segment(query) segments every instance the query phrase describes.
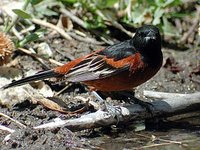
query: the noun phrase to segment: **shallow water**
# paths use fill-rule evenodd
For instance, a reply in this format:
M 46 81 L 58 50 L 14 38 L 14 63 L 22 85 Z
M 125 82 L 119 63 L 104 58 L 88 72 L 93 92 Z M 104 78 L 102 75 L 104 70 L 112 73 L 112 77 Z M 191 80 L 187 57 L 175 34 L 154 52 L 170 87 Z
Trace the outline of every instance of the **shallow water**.
M 185 150 L 192 149 L 196 150 L 200 149 L 200 117 L 195 117 L 193 118 L 187 119 L 183 119 L 179 121 L 173 122 L 175 121 L 163 121 L 165 122 L 160 121 L 156 124 L 151 124 L 147 123 L 146 126 L 150 127 L 149 128 L 142 131 L 137 132 L 132 126 L 132 129 L 126 126 L 126 129 L 115 129 L 116 131 L 111 130 L 111 132 L 101 137 L 98 137 L 90 139 L 90 142 L 97 146 L 107 150 L 138 149 L 156 149 L 161 150 L 159 149 L 166 150 Z M 140 125 L 143 126 L 143 124 Z

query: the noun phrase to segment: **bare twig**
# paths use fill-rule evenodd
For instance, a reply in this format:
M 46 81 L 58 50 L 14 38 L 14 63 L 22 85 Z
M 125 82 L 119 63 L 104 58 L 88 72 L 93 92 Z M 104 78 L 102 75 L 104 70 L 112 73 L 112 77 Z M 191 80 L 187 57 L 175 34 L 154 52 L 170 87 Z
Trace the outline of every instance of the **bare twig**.
M 150 98 L 162 99 L 173 98 L 181 97 L 185 97 L 187 94 L 173 93 L 166 93 L 162 92 L 148 91 L 143 91 L 143 95 Z
M 142 137 L 147 138 L 153 141 L 158 140 L 164 142 L 172 143 L 177 144 L 182 144 L 182 141 L 180 141 L 168 140 L 159 138 L 153 135 L 151 136 L 144 135 L 139 133 L 135 133 L 135 135 Z
M 24 34 L 28 32 L 33 31 L 35 29 L 35 25 L 31 25 L 30 27 L 22 29 L 20 32 L 20 36 L 22 34 Z
M 61 7 L 60 12 L 61 12 L 71 19 L 72 21 L 76 23 L 83 28 L 87 29 L 86 28 L 86 25 L 85 25 L 84 21 L 83 21 L 72 13 L 66 9 L 62 8 Z
M 162 146 L 174 144 L 176 143 L 161 143 L 159 144 L 154 144 L 140 147 L 134 149 L 142 149 L 154 147 Z
M 30 20 L 32 21 L 32 22 L 39 25 L 44 26 L 48 28 L 50 28 L 56 31 L 62 35 L 62 36 L 68 40 L 72 40 L 71 36 L 65 32 L 66 31 L 61 28 L 48 22 L 38 19 L 34 18 Z
M 71 86 L 71 83 L 68 84 L 62 89 L 55 94 L 55 96 L 58 96 L 59 95 Z
M 72 32 L 68 32 L 69 35 L 75 39 L 79 41 L 85 42 L 88 43 L 92 43 L 97 45 L 101 45 L 105 43 L 103 42 L 99 42 L 92 38 L 87 37 L 83 37 L 78 35 L 77 34 Z
M 0 112 L 0 116 L 2 116 L 10 120 L 19 125 L 20 125 L 20 127 L 26 128 L 26 126 L 18 121 L 12 118 L 7 115 Z
M 12 133 L 16 131 L 14 130 L 2 125 L 0 125 L 0 130 L 6 131 L 10 133 Z
M 133 37 L 134 34 L 127 30 L 120 24 L 116 21 L 111 18 L 106 17 L 100 10 L 98 10 L 96 11 L 97 15 L 101 16 L 102 18 L 110 23 L 111 23 L 112 26 L 120 30 L 128 35 L 128 36 Z
M 19 48 L 17 49 L 24 53 L 29 55 L 37 59 L 41 59 L 47 61 L 48 61 L 53 64 L 60 66 L 64 65 L 63 64 L 55 60 L 50 58 L 46 58 L 31 52 L 32 51 L 23 48 Z
M 23 36 L 21 36 L 19 32 L 15 29 L 17 28 L 12 28 L 12 31 L 15 36 L 20 40 L 24 39 L 23 38 Z
M 11 134 L 8 134 L 4 139 L 2 142 L 5 143 L 10 140 L 11 136 Z

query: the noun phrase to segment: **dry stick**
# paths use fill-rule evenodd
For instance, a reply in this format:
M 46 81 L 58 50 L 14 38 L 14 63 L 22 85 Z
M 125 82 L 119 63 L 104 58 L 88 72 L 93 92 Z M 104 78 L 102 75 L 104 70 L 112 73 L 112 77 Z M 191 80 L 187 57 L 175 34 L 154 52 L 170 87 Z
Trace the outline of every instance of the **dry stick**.
M 23 29 L 20 31 L 20 35 L 21 35 L 34 30 L 35 29 L 35 25 L 31 25 L 30 27 Z
M 0 130 L 6 131 L 10 133 L 16 132 L 15 131 L 15 130 L 9 128 L 2 125 L 0 125 Z
M 71 32 L 68 32 L 69 35 L 75 39 L 79 41 L 85 42 L 88 43 L 94 43 L 92 44 L 101 45 L 105 43 L 103 42 L 99 42 L 93 39 L 94 38 L 84 37 L 80 36 L 75 33 Z
M 16 30 L 17 29 L 13 27 L 12 30 L 13 34 L 20 40 L 22 40 L 24 37 L 20 35 L 20 33 Z
M 70 83 L 68 84 L 64 87 L 64 88 L 57 92 L 54 96 L 58 96 L 59 95 L 71 86 L 71 83 Z
M 84 22 L 79 18 L 69 11 L 66 9 L 62 8 L 61 7 L 60 12 L 64 14 L 68 17 L 74 22 L 76 23 L 83 28 L 87 29 L 85 28 L 87 28 Z
M 115 106 L 115 109 L 119 110 L 117 111 L 116 111 L 114 115 L 119 117 L 114 119 L 113 115 L 107 112 L 100 110 L 99 110 L 94 113 L 87 114 L 80 117 L 81 118 L 76 118 L 67 120 L 63 120 L 59 119 L 54 122 L 52 122 L 35 127 L 34 128 L 34 129 L 47 128 L 52 128 L 64 126 L 72 130 L 80 130 L 93 128 L 105 126 L 108 126 L 119 123 L 123 123 L 138 120 L 149 119 L 153 117 L 164 117 L 171 116 L 175 114 L 179 114 L 182 112 L 186 112 L 191 111 L 192 106 L 195 106 L 195 109 L 197 104 L 200 104 L 200 92 L 196 92 L 198 93 L 186 94 L 184 95 L 179 97 L 170 95 L 170 98 L 166 98 L 152 102 L 149 106 L 150 109 L 152 113 L 151 115 L 148 110 L 145 108 L 137 104 L 135 104 L 124 106 Z
M 0 116 L 2 116 L 8 119 L 9 119 L 19 125 L 24 128 L 26 128 L 26 126 L 18 121 L 12 118 L 7 115 L 0 112 Z
M 41 57 L 40 57 L 36 54 L 32 53 L 32 52 L 23 48 L 19 48 L 17 49 L 33 57 L 40 63 L 41 63 L 44 68 L 48 70 L 49 69 L 50 69 L 48 65 L 47 66 Z
M 80 37 L 80 34 L 79 34 L 75 34 L 78 33 L 74 30 L 75 31 L 70 31 L 73 30 L 73 29 L 72 29 L 67 32 L 69 33 L 68 34 L 73 38 L 79 41 L 85 42 L 88 43 L 92 43 L 97 45 L 101 45 L 105 43 L 103 42 L 99 42 L 97 41 L 93 38 L 86 37 L 86 35 L 82 33 Z M 59 28 L 64 28 L 61 22 L 62 22 L 61 19 L 62 14 L 59 18 L 59 20 L 56 26 L 61 27 Z M 80 30 L 79 32 L 80 33 Z
M 100 10 L 98 10 L 96 11 L 97 15 L 101 16 L 104 20 L 109 22 L 110 25 L 110 22 L 112 26 L 120 30 L 128 35 L 128 36 L 133 37 L 134 34 L 131 32 L 127 30 L 120 24 L 116 21 L 114 20 L 111 19 L 113 18 L 109 18 L 104 15 Z
M 186 32 L 180 40 L 181 43 L 185 43 L 187 39 L 188 39 L 192 32 L 194 32 L 195 28 L 198 26 L 200 17 L 200 7 L 195 8 L 197 9 L 197 17 L 193 23 L 193 24 L 188 31 L 189 32 Z
M 93 39 L 86 37 L 88 38 L 82 38 L 79 36 L 75 35 L 71 33 L 66 33 L 64 29 L 63 29 L 58 26 L 57 26 L 45 21 L 37 19 L 33 18 L 35 19 L 32 19 L 32 22 L 36 24 L 37 24 L 53 29 L 59 33 L 65 38 L 68 40 L 72 40 L 72 37 L 77 40 L 89 43 L 93 43 L 99 45 L 104 44 L 101 42 L 99 42 Z
M 28 50 L 23 48 L 19 48 L 17 49 L 24 53 L 29 55 L 37 59 L 39 58 L 44 60 L 47 61 L 48 61 L 53 64 L 60 66 L 64 65 L 63 64 L 53 59 L 46 58 L 31 52 L 31 51 Z
M 0 130 L 6 131 L 10 133 L 10 134 L 6 135 L 3 141 L 0 141 L 3 143 L 8 141 L 9 139 L 10 141 L 11 134 L 14 133 L 16 131 L 14 130 L 4 126 L 0 125 Z
M 188 94 L 173 93 L 167 93 L 161 92 L 149 91 L 145 91 L 144 89 L 143 94 L 145 96 L 151 98 L 161 99 L 174 98 L 180 97 L 184 97 Z
M 176 143 L 161 143 L 159 144 L 154 144 L 140 147 L 136 148 L 133 149 L 142 149 L 154 147 L 162 146 L 174 144 Z
M 156 144 L 148 145 L 140 147 L 135 148 L 133 149 L 138 149 L 136 150 L 141 149 L 142 149 L 154 147 L 163 146 L 173 144 L 177 144 L 185 146 L 184 145 L 184 143 L 187 143 L 197 141 L 196 139 L 192 140 L 184 140 L 179 143 L 179 142 L 176 143 L 176 141 L 170 141 L 172 142 L 169 141 L 168 143 L 164 143 Z M 163 141 L 165 141 L 164 139 Z M 168 141 L 167 139 L 166 141 Z
M 184 142 L 182 141 L 175 141 L 163 139 L 156 137 L 155 137 L 152 141 L 158 140 L 164 142 L 172 143 L 177 144 L 181 144 Z M 137 133 L 135 133 L 135 135 L 145 138 L 150 139 L 151 140 L 152 139 L 152 135 L 151 137 L 149 136 Z
M 38 19 L 34 18 L 30 20 L 32 21 L 32 22 L 39 25 L 44 26 L 48 28 L 50 28 L 56 31 L 62 35 L 62 36 L 68 40 L 72 40 L 71 36 L 66 33 L 65 30 L 64 30 L 61 28 L 48 22 Z

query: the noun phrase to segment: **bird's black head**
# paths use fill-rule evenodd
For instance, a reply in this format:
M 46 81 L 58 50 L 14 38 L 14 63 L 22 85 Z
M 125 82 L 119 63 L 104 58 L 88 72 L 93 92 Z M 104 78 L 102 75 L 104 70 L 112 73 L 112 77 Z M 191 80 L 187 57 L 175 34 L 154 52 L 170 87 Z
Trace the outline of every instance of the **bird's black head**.
M 161 49 L 161 37 L 159 31 L 160 30 L 156 27 L 152 25 L 145 25 L 141 27 L 137 29 L 137 30 L 134 36 L 131 41 L 132 41 L 132 43 L 136 49 L 136 50 L 143 51 L 146 53 L 151 53 L 153 51 L 160 51 Z

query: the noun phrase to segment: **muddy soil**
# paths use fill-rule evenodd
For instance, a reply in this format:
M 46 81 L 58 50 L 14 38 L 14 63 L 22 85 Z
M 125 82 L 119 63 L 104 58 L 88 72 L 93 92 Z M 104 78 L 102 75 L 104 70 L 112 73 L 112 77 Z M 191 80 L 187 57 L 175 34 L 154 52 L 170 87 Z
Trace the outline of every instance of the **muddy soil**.
M 0 149 L 4 150 L 9 149 L 28 149 L 32 150 L 39 149 L 77 149 L 81 148 L 86 149 L 108 149 L 112 150 L 141 148 L 143 146 L 151 144 L 158 144 L 162 141 L 154 139 L 153 141 L 153 136 L 168 140 L 187 141 L 186 144 L 175 143 L 163 145 L 166 149 L 187 149 L 191 146 L 195 148 L 200 147 L 200 139 L 199 135 L 200 131 L 200 119 L 199 115 L 194 115 L 189 119 L 182 119 L 174 122 L 164 121 L 159 121 L 152 123 L 139 122 L 139 126 L 146 126 L 146 129 L 141 131 L 136 132 L 133 124 L 122 126 L 113 126 L 106 128 L 102 128 L 73 132 L 64 127 L 49 130 L 45 129 L 39 130 L 33 130 L 31 127 L 39 125 L 43 123 L 49 122 L 58 117 L 65 119 L 69 118 L 69 116 L 47 109 L 42 106 L 37 104 L 32 104 L 28 100 L 9 108 L 0 105 L 0 111 L 5 114 L 19 121 L 28 127 L 25 129 L 20 127 L 8 119 L 0 116 L 0 123 L 12 129 L 20 129 L 13 133 L 10 140 L 6 143 L 2 142 L 5 137 L 9 133 L 0 131 Z M 167 48 L 163 48 L 164 58 L 163 66 L 157 75 L 136 89 L 136 95 L 142 99 L 145 99 L 142 95 L 142 90 L 149 90 L 169 92 L 180 93 L 192 93 L 196 91 L 200 91 L 200 74 L 199 70 L 200 60 L 200 51 L 195 49 L 191 49 L 184 51 L 179 51 Z M 46 39 L 53 52 L 53 59 L 63 63 L 70 61 L 72 59 L 82 56 L 102 47 L 97 45 L 84 43 L 77 41 L 69 41 L 61 39 L 57 37 L 54 37 Z M 28 70 L 37 70 L 37 71 L 45 69 L 40 63 L 31 57 L 18 52 L 16 52 L 12 59 L 17 61 L 15 68 L 19 68 L 20 74 L 24 75 Z M 87 98 L 89 95 L 86 88 L 82 85 L 78 84 L 72 84 L 62 93 L 58 97 L 66 102 L 69 107 L 74 107 L 82 102 L 73 99 L 77 94 Z M 60 85 L 52 86 L 53 91 L 60 91 L 65 85 Z M 50 68 L 56 66 L 46 62 L 46 65 Z M 163 146 L 155 148 L 158 149 Z M 121 103 L 118 100 L 117 103 Z

